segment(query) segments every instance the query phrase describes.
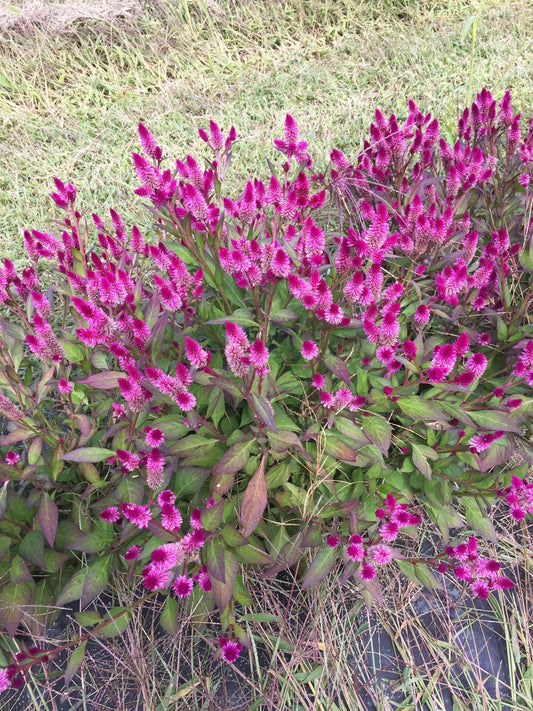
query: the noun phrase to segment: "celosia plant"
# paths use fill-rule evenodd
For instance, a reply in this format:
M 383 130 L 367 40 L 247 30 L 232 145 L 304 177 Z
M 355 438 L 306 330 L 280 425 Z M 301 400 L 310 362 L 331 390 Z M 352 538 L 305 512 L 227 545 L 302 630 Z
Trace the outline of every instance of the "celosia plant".
M 6 425 L 2 437 L 0 520 L 3 580 L 0 620 L 11 636 L 22 625 L 38 633 L 50 619 L 35 614 L 78 599 L 83 609 L 104 590 L 114 569 L 138 573 L 148 594 L 168 593 L 160 622 L 172 633 L 183 605 L 202 599 L 219 607 L 224 635 L 219 641 L 219 657 L 233 663 L 248 640 L 239 620 L 239 606 L 251 604 L 240 574 L 242 566 L 259 566 L 265 578 L 298 564 L 305 588 L 329 574 L 355 578 L 369 599 L 380 599 L 379 570 L 394 563 L 410 578 L 433 588 L 440 585 L 435 573 L 450 570 L 479 597 L 513 585 L 494 560 L 480 556 L 476 535 L 497 541 L 485 509 L 498 495 L 505 496 L 514 520 L 532 513 L 531 486 L 524 481 L 533 452 L 529 443 L 533 354 L 529 308 L 533 292 L 532 199 L 533 123 L 527 128 L 512 111 L 508 92 L 499 105 L 485 89 L 460 118 L 455 146 L 440 136 L 438 121 L 410 102 L 405 122 L 377 113 L 367 144 L 354 160 L 333 149 L 328 167 L 318 171 L 293 117 L 286 116 L 284 138 L 274 142 L 283 159 L 265 180 L 249 180 L 238 198 L 224 196 L 223 180 L 237 136 L 233 127 L 225 135 L 214 122 L 199 133 L 212 155 L 204 167 L 190 156 L 171 164 L 147 128 L 139 125 L 142 153 L 132 154 L 140 185 L 136 193 L 149 203 L 154 228 L 127 227 L 117 212 L 89 219 L 76 208 L 76 188 L 57 179 L 52 197 L 64 217 L 55 235 L 33 230 L 24 233 L 30 265 L 19 274 L 7 258 L 0 272 L 1 332 L 0 412 Z M 409 556 L 408 543 L 424 515 L 442 533 L 443 553 L 425 561 Z M 0 673 L 0 689 L 16 682 L 43 656 L 28 653 Z M 472 533 L 450 544 L 450 531 L 465 525 Z M 513 469 L 505 466 L 513 453 L 523 462 Z M 113 623 L 127 619 L 127 610 L 116 609 Z

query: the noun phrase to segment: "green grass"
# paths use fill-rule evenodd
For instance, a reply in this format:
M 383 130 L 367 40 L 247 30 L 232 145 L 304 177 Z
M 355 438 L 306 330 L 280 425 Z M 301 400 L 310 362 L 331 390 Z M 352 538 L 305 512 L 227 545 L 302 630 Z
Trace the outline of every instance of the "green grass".
M 273 158 L 272 138 L 281 137 L 285 112 L 294 114 L 318 164 L 325 164 L 334 145 L 352 156 L 362 144 L 375 108 L 404 115 L 408 97 L 439 117 L 444 134 L 453 139 L 453 126 L 466 101 L 485 85 L 499 98 L 510 85 L 516 110 L 532 115 L 533 41 L 533 5 L 527 0 L 508 1 L 424 0 L 195 0 L 131 2 L 127 15 L 113 15 L 113 2 L 107 2 L 107 19 L 67 18 L 62 2 L 51 4 L 58 12 L 33 22 L 19 0 L 0 12 L 0 254 L 24 265 L 22 232 L 26 227 L 53 231 L 54 208 L 48 197 L 54 175 L 77 185 L 81 208 L 103 214 L 113 206 L 129 221 L 145 227 L 150 223 L 132 189 L 137 185 L 129 154 L 139 148 L 136 124 L 144 121 L 171 158 L 204 152 L 196 130 L 213 118 L 225 129 L 234 124 L 241 140 L 235 150 L 229 185 L 236 198 L 250 175 L 267 176 L 265 158 Z M 403 709 L 418 709 L 426 698 L 438 710 L 442 685 L 453 691 L 457 709 L 502 709 L 502 702 L 485 692 L 480 674 L 472 673 L 469 684 L 453 677 L 450 670 L 460 651 L 454 631 L 472 624 L 471 612 L 458 619 L 442 613 L 449 640 L 435 639 L 424 628 L 412 603 L 419 591 L 400 577 L 390 580 L 385 609 L 368 612 L 353 589 L 340 590 L 334 578 L 283 605 L 273 583 L 249 580 L 257 601 L 252 609 L 270 613 L 274 619 L 246 622 L 254 644 L 249 653 L 250 674 L 236 677 L 249 695 L 248 709 L 364 709 L 362 691 L 371 693 L 378 709 L 394 709 L 394 692 L 401 690 L 408 697 Z M 220 669 L 212 664 L 216 626 L 199 629 L 185 619 L 176 637 L 155 641 L 153 625 L 135 617 L 124 638 L 105 643 L 115 662 L 109 672 L 109 684 L 102 689 L 96 652 L 92 652 L 77 689 L 85 700 L 80 709 L 126 708 L 125 688 L 137 689 L 140 710 L 224 708 Z M 501 622 L 513 678 L 505 691 L 513 709 L 530 709 L 533 672 L 533 643 L 530 630 L 532 575 L 532 538 L 524 527 L 523 538 L 507 532 L 500 543 L 515 575 L 522 569 L 522 584 L 513 594 L 493 598 L 493 617 Z M 378 623 L 386 628 L 405 663 L 405 670 L 391 688 L 379 688 L 360 663 L 372 642 L 366 633 Z M 45 681 L 31 686 L 35 709 L 55 708 Z M 426 654 L 424 665 L 415 665 L 407 638 L 416 638 Z M 139 593 L 118 580 L 116 593 L 125 601 Z M 198 656 L 198 639 L 204 639 L 206 652 Z M 262 648 L 271 661 L 265 667 Z
M 404 115 L 408 97 L 438 116 L 444 131 L 451 136 L 455 119 L 468 97 L 486 85 L 498 96 L 512 85 L 515 106 L 525 111 L 532 109 L 533 39 L 527 29 L 533 25 L 533 6 L 527 0 L 470 2 L 463 0 L 343 0 L 290 0 L 255 2 L 248 0 L 154 0 L 128 4 L 138 11 L 113 18 L 113 2 L 108 2 L 108 20 L 79 19 L 63 25 L 46 18 L 36 25 L 26 21 L 6 27 L 0 41 L 0 161 L 4 169 L 0 181 L 0 252 L 23 261 L 22 231 L 27 228 L 46 229 L 55 213 L 48 196 L 53 176 L 71 180 L 78 186 L 82 208 L 104 213 L 112 205 L 132 220 L 142 208 L 131 192 L 136 183 L 129 154 L 139 146 L 135 127 L 139 119 L 147 124 L 171 158 L 203 153 L 196 128 L 213 118 L 226 128 L 235 123 L 241 142 L 235 152 L 230 185 L 237 196 L 250 174 L 265 174 L 265 158 L 273 156 L 272 139 L 281 134 L 284 115 L 289 111 L 298 119 L 318 165 L 325 163 L 332 146 L 354 155 L 365 136 L 375 108 Z M 465 22 L 476 14 L 476 44 Z M 53 4 L 61 18 L 63 3 Z M 7 7 L 25 5 L 21 0 Z

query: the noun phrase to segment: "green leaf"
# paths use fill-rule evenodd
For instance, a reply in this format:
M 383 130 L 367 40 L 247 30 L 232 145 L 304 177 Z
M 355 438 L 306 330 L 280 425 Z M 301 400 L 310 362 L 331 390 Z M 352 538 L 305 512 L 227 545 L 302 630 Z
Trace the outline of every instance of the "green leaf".
M 44 569 L 46 566 L 44 555 L 44 538 L 42 532 L 37 530 L 29 531 L 24 537 L 19 545 L 19 554 L 27 561 Z
M 104 550 L 110 545 L 113 540 L 113 531 L 112 526 L 107 525 L 106 529 L 97 530 L 82 536 L 73 543 L 65 547 L 69 550 L 75 550 L 90 554 L 98 553 Z
M 115 456 L 115 451 L 110 449 L 95 447 L 84 447 L 72 451 L 63 455 L 61 459 L 66 461 L 79 462 L 89 462 L 91 463 L 103 461 L 110 457 Z
M 302 589 L 305 589 L 317 583 L 328 575 L 332 569 L 335 563 L 336 553 L 335 549 L 329 546 L 326 546 L 320 550 L 313 560 L 302 583 Z
M 244 536 L 232 526 L 230 524 L 226 524 L 221 531 L 222 537 L 226 543 L 230 548 L 236 548 L 245 545 L 249 543 L 248 539 Z
M 291 473 L 292 461 L 287 459 L 271 467 L 266 473 L 265 478 L 267 489 L 273 489 L 281 486 L 289 480 Z
M 3 587 L 0 593 L 0 620 L 10 636 L 13 637 L 24 614 L 24 610 L 32 603 L 34 594 L 35 586 L 34 582 L 25 581 L 18 583 L 9 583 Z
M 251 407 L 254 414 L 266 427 L 276 433 L 277 429 L 274 410 L 270 402 L 265 398 L 258 396 L 255 392 L 250 395 L 252 400 Z
M 0 520 L 3 517 L 7 509 L 8 502 L 7 493 L 7 489 L 9 482 L 7 478 L 3 483 L 2 487 L 0 491 Z
M 160 625 L 167 633 L 173 636 L 177 634 L 179 617 L 178 604 L 174 597 L 168 596 L 159 618 Z
M 358 446 L 363 446 L 367 444 L 368 440 L 360 427 L 346 417 L 335 417 L 335 427 L 343 437 L 353 440 Z
M 250 451 L 255 442 L 254 438 L 249 440 L 235 443 L 229 448 L 215 465 L 212 471 L 212 476 L 211 493 L 222 496 L 230 489 L 234 479 L 234 474 L 245 467 L 248 461 L 250 455 Z
M 467 523 L 474 532 L 490 540 L 494 543 L 497 543 L 497 534 L 493 525 L 489 519 L 485 510 L 481 508 L 478 502 L 475 498 L 469 498 L 463 497 L 461 501 L 465 508 L 465 515 Z
M 412 442 L 411 444 L 412 448 L 412 459 L 415 466 L 429 481 L 432 476 L 432 469 L 428 461 L 428 458 L 432 460 L 438 459 L 438 454 L 432 448 Z
M 418 581 L 426 588 L 431 591 L 439 590 L 443 590 L 443 585 L 439 580 L 432 572 L 428 567 L 422 564 L 416 564 L 415 567 L 415 575 Z
M 472 420 L 480 427 L 485 430 L 494 431 L 502 430 L 500 431 L 521 433 L 520 427 L 505 413 L 494 410 L 469 410 L 468 413 Z
M 256 565 L 270 566 L 274 564 L 274 559 L 262 549 L 254 545 L 248 544 L 234 548 L 234 553 L 237 559 L 245 563 Z
M 221 523 L 224 511 L 224 502 L 220 501 L 215 505 L 204 510 L 201 515 L 201 521 L 203 528 L 207 531 L 211 531 L 217 528 Z
M 431 403 L 418 396 L 412 396 L 408 397 L 399 397 L 396 403 L 405 415 L 415 420 L 432 421 L 447 421 L 448 417 L 444 413 Z
M 52 500 L 47 492 L 43 492 L 39 506 L 36 513 L 36 518 L 43 534 L 50 547 L 53 548 L 58 522 L 58 507 Z
M 87 640 L 76 647 L 69 657 L 64 676 L 65 687 L 67 687 L 79 670 L 85 656 Z
M 366 416 L 361 419 L 361 423 L 363 431 L 371 441 L 373 443 L 377 446 L 384 455 L 387 455 L 390 444 L 392 432 L 392 429 L 388 421 L 381 417 L 375 416 Z
M 64 587 L 57 600 L 57 606 L 65 605 L 67 603 L 79 600 L 82 595 L 85 579 L 87 575 L 87 570 L 83 569 L 76 572 L 69 580 Z
M 111 638 L 122 635 L 126 629 L 131 619 L 132 615 L 131 610 L 125 607 L 112 607 L 107 613 L 103 620 L 110 619 L 109 624 L 97 631 L 97 637 Z
M 241 529 L 242 534 L 246 537 L 251 535 L 261 520 L 262 516 L 267 504 L 267 487 L 265 477 L 265 462 L 267 455 L 264 453 L 259 467 L 249 482 L 242 498 L 240 515 Z
M 89 627 L 99 623 L 103 620 L 100 615 L 96 610 L 87 610 L 89 611 L 79 612 L 75 613 L 75 618 L 77 622 L 81 625 L 85 627 Z
M 324 362 L 325 366 L 335 375 L 346 384 L 349 386 L 350 384 L 350 378 L 348 368 L 346 364 L 343 360 L 338 357 L 329 353 L 325 355 Z
M 221 541 L 218 537 L 212 537 L 207 543 L 204 548 L 205 558 L 205 563 L 207 567 L 208 573 L 211 580 L 215 579 L 223 583 L 226 581 L 225 560 L 225 549 Z
M 81 606 L 84 607 L 102 592 L 108 584 L 111 564 L 111 554 L 102 559 L 90 564 L 84 579 L 83 588 L 81 596 Z
M 96 389 L 105 390 L 111 390 L 118 387 L 118 380 L 127 378 L 127 374 L 120 371 L 106 371 L 94 374 L 83 380 L 77 382 Z
M 179 467 L 177 472 L 173 478 L 173 490 L 178 499 L 186 498 L 200 491 L 209 474 L 209 469 L 194 467 Z
M 267 434 L 270 446 L 273 451 L 277 453 L 283 453 L 288 451 L 292 446 L 304 453 L 304 449 L 299 436 L 294 432 L 287 430 L 281 430 L 277 433 L 269 431 Z
M 239 568 L 239 564 L 236 558 L 231 551 L 226 550 L 224 553 L 224 560 L 225 578 L 223 582 L 216 578 L 211 578 L 213 594 L 216 605 L 220 611 L 224 610 L 229 603 L 233 595 L 237 575 Z
M 340 438 L 330 433 L 326 434 L 325 452 L 335 459 L 352 463 L 357 461 L 357 452 Z
M 178 455 L 184 458 L 201 453 L 205 453 L 206 449 L 210 449 L 217 444 L 217 440 L 214 438 L 209 438 L 194 434 L 191 435 L 172 443 L 169 446 L 170 453 L 174 455 Z

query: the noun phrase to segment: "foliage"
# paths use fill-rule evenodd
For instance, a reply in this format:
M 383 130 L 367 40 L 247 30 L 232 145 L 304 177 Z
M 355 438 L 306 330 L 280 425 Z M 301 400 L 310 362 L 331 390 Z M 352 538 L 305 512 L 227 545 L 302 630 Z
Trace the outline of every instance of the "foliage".
M 381 599 L 378 570 L 396 561 L 408 578 L 435 589 L 440 583 L 432 572 L 450 569 L 480 597 L 513 585 L 493 559 L 483 557 L 477 536 L 497 539 L 485 511 L 498 494 L 505 495 L 516 521 L 532 511 L 531 486 L 523 481 L 533 454 L 529 443 L 533 354 L 529 313 L 532 274 L 530 165 L 533 157 L 533 128 L 521 135 L 520 115 L 512 115 L 509 92 L 498 104 L 485 89 L 459 121 L 457 142 L 452 146 L 440 135 L 438 122 L 411 102 L 405 123 L 377 112 L 368 143 L 353 162 L 335 148 L 324 171 L 318 171 L 294 119 L 287 114 L 283 139 L 274 142 L 282 157 L 265 182 L 250 178 L 238 200 L 224 195 L 224 181 L 237 137 L 234 127 L 225 135 L 214 121 L 198 132 L 212 155 L 205 168 L 190 155 L 172 165 L 146 126 L 138 125 L 142 153 L 132 154 L 141 196 L 153 218 L 152 235 L 126 223 L 113 209 L 108 220 L 76 210 L 76 188 L 56 178 L 52 198 L 62 213 L 55 235 L 33 230 L 25 232 L 25 248 L 33 265 L 19 274 L 7 258 L 0 273 L 1 329 L 0 412 L 8 423 L 0 441 L 2 574 L 0 621 L 12 636 L 22 624 L 33 631 L 45 628 L 52 606 L 79 600 L 83 609 L 104 590 L 116 569 L 140 574 L 148 596 L 166 590 L 174 612 L 201 598 L 215 602 L 224 628 L 218 655 L 231 663 L 249 641 L 239 621 L 239 607 L 250 604 L 241 573 L 243 566 L 260 567 L 266 579 L 289 567 L 299 567 L 305 588 L 330 575 L 356 579 L 368 601 Z M 424 515 L 442 534 L 443 551 L 428 561 L 409 556 L 409 542 Z M 16 683 L 42 656 L 32 652 L 5 671 L 2 686 Z M 128 625 L 128 609 L 116 609 L 97 627 L 119 635 Z M 465 526 L 456 502 L 474 536 L 450 542 L 450 530 Z M 523 464 L 501 471 L 513 454 Z

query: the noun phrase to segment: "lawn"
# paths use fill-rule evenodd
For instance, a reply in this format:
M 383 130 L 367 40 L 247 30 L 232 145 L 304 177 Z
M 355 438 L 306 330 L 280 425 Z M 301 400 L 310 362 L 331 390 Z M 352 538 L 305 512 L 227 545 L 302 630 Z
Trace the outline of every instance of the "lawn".
M 360 151 L 376 109 L 405 118 L 408 99 L 413 98 L 423 111 L 438 114 L 443 135 L 453 143 L 455 126 L 462 110 L 485 85 L 498 100 L 511 87 L 514 110 L 533 115 L 533 4 L 527 0 L 262 0 L 150 0 L 75 2 L 27 2 L 16 0 L 0 6 L 0 258 L 9 257 L 19 268 L 27 264 L 22 237 L 25 228 L 53 232 L 57 209 L 49 198 L 55 176 L 75 184 L 82 209 L 104 215 L 116 207 L 127 224 L 149 225 L 141 200 L 132 193 L 138 185 L 130 154 L 139 150 L 138 121 L 148 126 L 169 158 L 205 155 L 197 130 L 214 118 L 225 131 L 234 124 L 239 138 L 228 183 L 237 200 L 250 176 L 267 176 L 266 159 L 272 157 L 272 137 L 282 137 L 286 112 L 294 115 L 317 163 L 326 166 L 334 146 L 350 157 Z M 135 611 L 125 637 L 93 643 L 81 676 L 74 678 L 70 697 L 53 690 L 47 677 L 29 684 L 22 702 L 13 695 L 0 698 L 0 708 L 25 709 L 224 709 L 461 709 L 530 709 L 533 692 L 533 641 L 530 630 L 533 540 L 525 523 L 512 525 L 496 506 L 491 515 L 500 533 L 499 558 L 521 582 L 512 593 L 495 596 L 485 606 L 471 607 L 459 589 L 450 586 L 448 597 L 431 598 L 399 575 L 390 580 L 383 608 L 367 609 L 354 586 L 340 589 L 333 579 L 300 594 L 292 577 L 268 585 L 248 572 L 255 602 L 247 623 L 254 644 L 235 668 L 213 670 L 208 641 L 217 627 L 198 627 L 192 619 L 179 621 L 175 637 L 157 636 L 158 599 Z M 132 604 L 142 592 L 140 587 L 123 575 L 101 605 Z M 484 656 L 503 659 L 508 672 L 481 662 L 485 635 L 491 638 Z

